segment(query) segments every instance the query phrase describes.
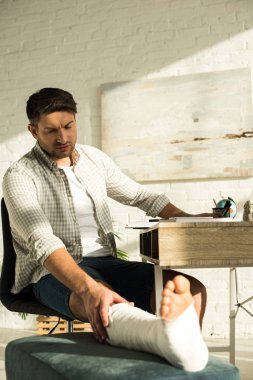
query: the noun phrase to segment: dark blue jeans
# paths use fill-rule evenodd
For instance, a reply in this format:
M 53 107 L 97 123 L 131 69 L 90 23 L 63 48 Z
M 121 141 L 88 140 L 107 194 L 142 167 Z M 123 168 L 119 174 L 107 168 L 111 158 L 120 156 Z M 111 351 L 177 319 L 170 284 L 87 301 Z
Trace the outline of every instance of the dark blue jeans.
M 112 287 L 114 291 L 130 302 L 134 302 L 135 306 L 140 308 L 146 311 L 150 311 L 150 298 L 154 283 L 154 267 L 152 264 L 139 262 L 126 261 L 109 256 L 96 258 L 88 257 L 83 259 L 78 265 L 89 275 L 94 279 L 103 281 Z M 50 274 L 41 278 L 38 283 L 33 284 L 33 291 L 39 302 L 71 318 L 76 319 L 69 308 L 69 298 L 71 291 Z

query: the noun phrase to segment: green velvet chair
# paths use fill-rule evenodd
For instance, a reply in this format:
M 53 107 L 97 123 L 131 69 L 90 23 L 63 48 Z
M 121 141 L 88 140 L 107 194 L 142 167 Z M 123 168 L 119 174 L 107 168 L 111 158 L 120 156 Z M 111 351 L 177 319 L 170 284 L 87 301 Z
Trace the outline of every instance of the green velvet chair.
M 6 372 L 7 380 L 111 380 L 179 380 L 189 379 L 200 380 L 239 380 L 240 376 L 237 368 L 231 364 L 227 364 L 213 357 L 210 357 L 208 364 L 203 371 L 192 373 L 177 369 L 169 364 L 164 360 L 154 355 L 97 343 L 94 337 L 91 333 L 68 333 L 64 334 L 57 334 L 49 336 L 34 336 L 15 340 L 9 343 L 6 348 Z

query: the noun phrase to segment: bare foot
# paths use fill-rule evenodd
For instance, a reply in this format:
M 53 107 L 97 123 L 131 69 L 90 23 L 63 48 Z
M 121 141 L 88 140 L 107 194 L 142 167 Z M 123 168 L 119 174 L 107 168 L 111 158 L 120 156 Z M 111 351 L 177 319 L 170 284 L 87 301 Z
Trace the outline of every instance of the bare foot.
M 174 319 L 184 312 L 188 306 L 190 306 L 193 302 L 193 298 L 190 292 L 190 282 L 184 276 L 178 275 L 171 281 L 168 281 L 165 286 L 162 293 L 162 298 L 161 302 L 160 313 L 162 318 L 171 320 Z

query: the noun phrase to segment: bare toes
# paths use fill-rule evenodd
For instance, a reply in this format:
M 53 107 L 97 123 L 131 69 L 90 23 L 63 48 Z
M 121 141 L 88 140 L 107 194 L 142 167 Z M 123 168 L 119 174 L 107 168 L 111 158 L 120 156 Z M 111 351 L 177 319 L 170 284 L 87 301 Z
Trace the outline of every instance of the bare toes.
M 173 319 L 177 317 L 184 312 L 185 309 L 193 302 L 193 298 L 190 292 L 190 284 L 188 280 L 184 276 L 178 275 L 172 281 L 168 281 L 162 293 L 161 305 L 160 310 L 161 317 L 164 319 Z
M 181 275 L 177 275 L 173 280 L 174 285 L 174 289 L 175 293 L 179 294 L 183 293 L 187 293 L 190 292 L 190 284 L 189 280 L 185 277 Z
M 161 317 L 164 319 L 168 318 L 169 313 L 170 311 L 170 307 L 168 305 L 164 304 L 165 305 L 161 305 L 160 312 Z
M 165 285 L 164 290 L 167 290 L 173 292 L 175 291 L 175 287 L 174 280 L 172 281 L 167 281 L 167 283 Z

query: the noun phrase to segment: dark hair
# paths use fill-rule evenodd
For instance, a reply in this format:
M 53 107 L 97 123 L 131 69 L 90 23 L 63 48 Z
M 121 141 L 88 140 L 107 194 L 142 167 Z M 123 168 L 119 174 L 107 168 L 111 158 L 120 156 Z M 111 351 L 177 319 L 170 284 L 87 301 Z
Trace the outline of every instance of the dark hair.
M 73 98 L 73 96 L 68 92 L 58 88 L 44 88 L 30 96 L 27 102 L 26 110 L 27 116 L 29 120 L 32 125 L 36 125 L 39 121 L 42 114 L 48 114 L 59 111 L 65 111 L 76 114 L 77 112 L 77 105 Z

